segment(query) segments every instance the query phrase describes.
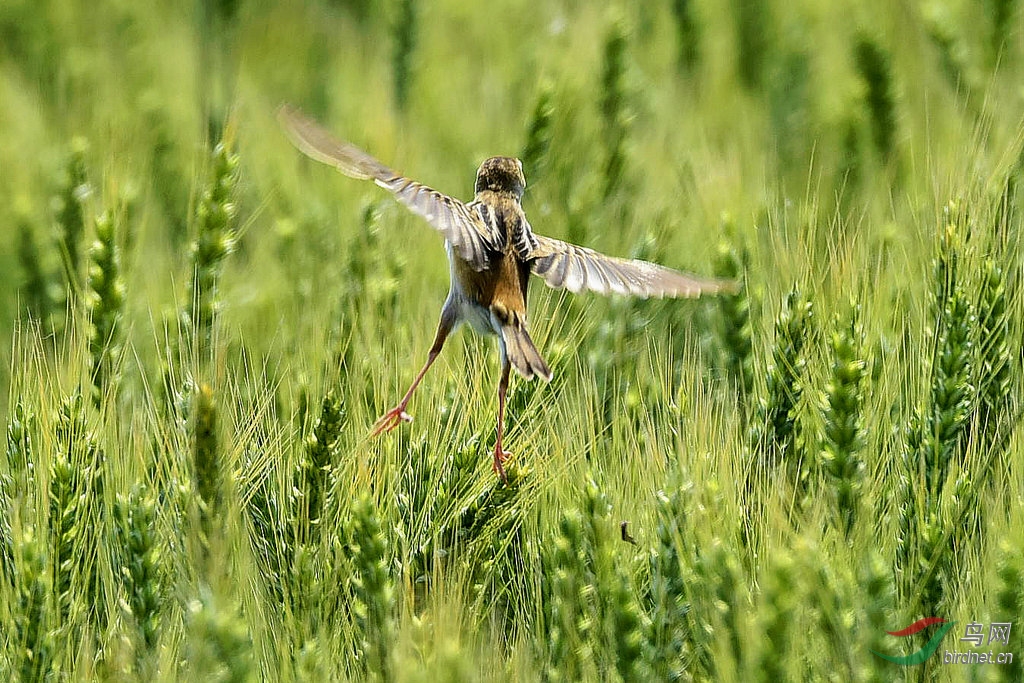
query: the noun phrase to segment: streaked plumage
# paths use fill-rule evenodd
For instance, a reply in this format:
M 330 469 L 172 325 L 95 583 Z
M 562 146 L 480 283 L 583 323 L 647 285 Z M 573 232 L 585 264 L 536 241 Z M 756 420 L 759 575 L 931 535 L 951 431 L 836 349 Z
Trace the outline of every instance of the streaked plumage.
M 309 157 L 333 166 L 349 177 L 370 180 L 393 193 L 396 199 L 444 235 L 451 268 L 451 289 L 442 311 L 438 331 L 427 361 L 403 399 L 375 424 L 375 435 L 412 418 L 404 411 L 412 393 L 441 350 L 447 335 L 463 322 L 468 322 L 479 332 L 498 335 L 502 362 L 502 374 L 499 386 L 499 411 L 493 467 L 504 479 L 502 439 L 505 400 L 510 366 L 527 379 L 538 376 L 550 381 L 551 372 L 527 332 L 526 295 L 530 273 L 541 276 L 548 286 L 576 293 L 587 290 L 602 294 L 616 294 L 643 297 L 685 297 L 735 290 L 735 283 L 686 274 L 648 262 L 610 257 L 592 250 L 534 233 L 519 203 L 526 185 L 519 159 L 495 156 L 484 161 L 477 173 L 474 202 L 465 203 L 402 176 L 357 147 L 337 139 L 299 111 L 287 105 L 280 109 L 279 120 L 295 145 Z

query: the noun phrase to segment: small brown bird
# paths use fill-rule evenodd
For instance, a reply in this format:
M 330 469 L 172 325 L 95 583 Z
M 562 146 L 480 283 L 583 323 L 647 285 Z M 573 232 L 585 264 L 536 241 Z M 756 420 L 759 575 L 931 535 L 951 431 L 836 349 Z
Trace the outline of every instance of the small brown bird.
M 630 534 L 628 530 L 628 526 L 629 522 L 625 520 L 620 522 L 621 540 L 635 546 L 638 545 L 634 537 Z
M 474 201 L 467 204 L 400 175 L 360 149 L 335 137 L 295 108 L 284 105 L 278 119 L 296 147 L 311 158 L 333 166 L 349 177 L 370 180 L 393 193 L 396 199 L 443 234 L 450 265 L 450 291 L 442 309 L 436 335 L 426 361 L 400 402 L 375 422 L 373 436 L 413 419 L 405 410 L 414 391 L 440 353 L 448 335 L 465 321 L 481 334 L 498 336 L 501 361 L 501 375 L 498 387 L 499 406 L 492 468 L 505 480 L 504 462 L 509 455 L 502 443 L 506 395 L 511 366 L 527 381 L 538 376 L 549 382 L 552 374 L 527 331 L 526 310 L 527 287 L 531 272 L 543 278 L 548 286 L 577 293 L 587 289 L 598 293 L 654 297 L 691 297 L 706 293 L 735 291 L 737 283 L 698 277 L 639 260 L 625 260 L 534 233 L 520 204 L 526 185 L 520 160 L 495 156 L 484 161 L 477 172 Z

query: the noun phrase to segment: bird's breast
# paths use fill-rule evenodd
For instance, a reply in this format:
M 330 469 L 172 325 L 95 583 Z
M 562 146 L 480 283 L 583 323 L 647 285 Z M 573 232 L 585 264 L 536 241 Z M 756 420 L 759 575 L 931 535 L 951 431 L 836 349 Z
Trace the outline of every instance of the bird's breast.
M 460 317 L 473 328 L 475 332 L 484 336 L 497 335 L 498 331 L 494 326 L 491 314 L 489 309 L 471 302 L 464 301 L 461 306 L 461 313 Z
M 446 241 L 446 249 L 450 265 L 450 275 L 451 283 L 447 306 L 453 307 L 457 311 L 459 323 L 467 323 L 477 332 L 484 335 L 497 334 L 492 323 L 489 307 L 494 295 L 497 273 L 493 271 L 476 272 L 469 264 L 462 260 Z

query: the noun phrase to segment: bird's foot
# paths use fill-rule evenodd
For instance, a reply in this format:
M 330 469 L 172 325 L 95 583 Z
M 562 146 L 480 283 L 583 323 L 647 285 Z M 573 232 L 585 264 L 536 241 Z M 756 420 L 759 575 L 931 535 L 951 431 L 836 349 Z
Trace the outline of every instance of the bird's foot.
M 503 464 L 511 455 L 511 453 L 502 449 L 501 444 L 499 443 L 495 445 L 493 464 L 493 469 L 496 474 L 498 474 L 504 484 L 508 485 L 508 479 Z
M 380 417 L 374 424 L 371 436 L 375 437 L 385 432 L 390 432 L 403 422 L 412 422 L 414 418 L 405 411 L 405 404 L 400 404 Z

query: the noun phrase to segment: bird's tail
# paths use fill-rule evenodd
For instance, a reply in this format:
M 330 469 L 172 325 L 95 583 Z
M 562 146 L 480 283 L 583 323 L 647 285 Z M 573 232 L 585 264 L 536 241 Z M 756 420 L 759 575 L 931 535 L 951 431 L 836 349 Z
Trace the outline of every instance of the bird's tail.
M 531 379 L 537 375 L 546 381 L 550 381 L 552 377 L 552 372 L 541 356 L 524 325 L 518 318 L 517 318 L 501 326 L 501 332 L 507 357 L 515 369 L 526 379 Z

